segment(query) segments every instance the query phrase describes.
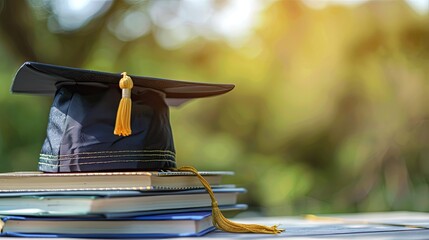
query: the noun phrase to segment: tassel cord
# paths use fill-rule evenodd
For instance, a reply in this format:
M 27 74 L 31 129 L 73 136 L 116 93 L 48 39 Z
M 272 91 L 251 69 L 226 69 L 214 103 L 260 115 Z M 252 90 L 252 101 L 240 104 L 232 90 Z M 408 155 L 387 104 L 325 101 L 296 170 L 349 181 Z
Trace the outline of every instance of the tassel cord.
M 256 224 L 247 224 L 237 223 L 225 218 L 219 208 L 218 203 L 216 199 L 212 189 L 210 185 L 204 177 L 199 174 L 197 170 L 193 167 L 189 166 L 185 166 L 178 169 L 180 171 L 185 171 L 194 173 L 199 179 L 203 186 L 204 186 L 210 197 L 212 202 L 212 209 L 213 225 L 217 228 L 224 231 L 228 232 L 237 233 L 255 233 L 274 234 L 278 234 L 284 231 L 283 229 L 279 229 L 277 225 L 271 226 L 267 226 Z

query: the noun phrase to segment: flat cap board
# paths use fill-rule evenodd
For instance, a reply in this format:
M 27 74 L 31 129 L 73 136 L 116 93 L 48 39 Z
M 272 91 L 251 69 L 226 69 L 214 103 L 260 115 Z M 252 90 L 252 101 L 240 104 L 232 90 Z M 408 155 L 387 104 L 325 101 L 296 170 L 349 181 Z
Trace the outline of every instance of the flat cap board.
M 42 95 L 53 95 L 57 89 L 57 85 L 68 84 L 85 85 L 87 84 L 104 86 L 113 85 L 117 87 L 121 77 L 121 73 L 111 73 L 75 68 L 32 62 L 25 62 L 16 73 L 11 89 L 12 93 L 24 93 Z M 180 100 L 185 101 L 194 98 L 199 98 L 219 95 L 230 91 L 234 88 L 234 84 L 215 84 L 191 82 L 172 80 L 150 77 L 129 75 L 133 80 L 135 87 L 148 88 L 162 92 L 165 94 L 166 99 L 177 99 L 177 101 L 166 101 L 174 106 L 181 103 Z

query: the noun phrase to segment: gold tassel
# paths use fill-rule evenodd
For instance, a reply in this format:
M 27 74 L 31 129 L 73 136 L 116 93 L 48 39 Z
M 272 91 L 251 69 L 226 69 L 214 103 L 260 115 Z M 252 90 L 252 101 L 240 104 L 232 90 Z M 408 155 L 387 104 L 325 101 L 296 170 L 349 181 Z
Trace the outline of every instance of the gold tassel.
M 122 98 L 120 101 L 117 113 L 116 122 L 114 132 L 115 135 L 122 136 L 127 136 L 131 135 L 131 106 L 132 102 L 131 99 L 131 90 L 133 87 L 133 83 L 132 78 L 128 76 L 126 72 L 122 72 L 122 76 L 124 76 L 120 79 L 119 86 L 122 90 Z
M 237 223 L 227 219 L 223 215 L 219 208 L 213 192 L 210 185 L 204 177 L 202 177 L 194 167 L 189 166 L 185 166 L 178 169 L 180 171 L 185 171 L 194 173 L 199 179 L 207 191 L 211 199 L 212 203 L 212 209 L 213 225 L 217 228 L 224 231 L 228 232 L 237 233 L 255 233 L 274 234 L 278 234 L 284 231 L 284 229 L 279 229 L 277 225 L 271 226 L 267 226 L 255 224 L 247 224 Z

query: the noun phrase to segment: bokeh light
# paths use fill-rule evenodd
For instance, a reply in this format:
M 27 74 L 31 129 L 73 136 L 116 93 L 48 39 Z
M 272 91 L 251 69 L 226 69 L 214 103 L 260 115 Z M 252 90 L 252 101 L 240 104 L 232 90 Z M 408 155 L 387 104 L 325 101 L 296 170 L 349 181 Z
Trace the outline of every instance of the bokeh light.
M 249 189 L 240 201 L 248 203 L 252 214 L 271 215 L 397 210 L 429 211 L 429 109 L 427 105 L 429 98 L 429 2 L 425 0 L 368 1 L 364 0 L 297 0 L 259 1 L 255 0 L 111 1 L 0 0 L 0 82 L 4 85 L 0 90 L 0 171 L 36 170 L 38 156 L 44 137 L 51 98 L 9 94 L 8 88 L 15 72 L 22 63 L 28 60 L 112 72 L 126 71 L 133 74 L 192 81 L 235 84 L 236 88 L 226 95 L 191 102 L 170 111 L 179 165 L 193 165 L 200 169 L 213 170 L 233 170 L 237 174 L 227 180 Z

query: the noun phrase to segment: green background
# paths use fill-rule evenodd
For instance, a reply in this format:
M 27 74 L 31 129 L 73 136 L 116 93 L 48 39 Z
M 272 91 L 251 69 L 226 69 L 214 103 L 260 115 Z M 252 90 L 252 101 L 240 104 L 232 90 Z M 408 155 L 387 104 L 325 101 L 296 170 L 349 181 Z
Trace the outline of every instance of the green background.
M 250 16 L 245 14 L 253 1 L 201 1 L 209 5 L 206 12 L 193 9 L 196 1 L 137 1 L 91 2 L 102 6 L 95 13 L 87 6 L 74 16 L 68 16 L 66 1 L 25 1 L 0 0 L 0 152 L 0 171 L 37 171 L 37 158 L 44 139 L 51 97 L 12 95 L 9 90 L 15 72 L 23 62 L 28 60 L 112 72 L 126 71 L 131 74 L 216 83 L 232 83 L 237 86 L 232 92 L 219 97 L 196 100 L 170 112 L 179 166 L 192 165 L 201 170 L 234 170 L 236 175 L 225 180 L 249 189 L 240 200 L 251 205 L 248 214 L 274 215 L 399 210 L 429 211 L 429 16 L 427 11 L 417 11 L 404 1 L 374 1 L 342 5 L 332 4 L 312 5 L 311 1 L 259 1 Z M 244 27 L 240 28 L 240 22 L 246 20 Z

